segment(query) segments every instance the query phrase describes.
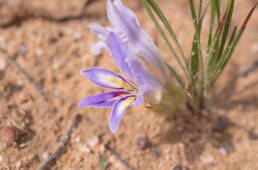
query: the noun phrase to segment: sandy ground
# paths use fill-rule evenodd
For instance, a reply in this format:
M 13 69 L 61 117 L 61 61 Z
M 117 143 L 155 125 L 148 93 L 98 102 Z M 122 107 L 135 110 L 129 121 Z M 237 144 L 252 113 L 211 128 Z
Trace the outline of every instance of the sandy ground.
M 258 87 L 257 70 L 246 77 L 237 77 L 240 73 L 258 57 L 258 13 L 256 9 L 243 37 L 224 73 L 220 78 L 214 90 L 214 94 L 207 117 L 187 116 L 181 113 L 173 113 L 169 115 L 159 115 L 143 107 L 131 108 L 127 110 L 125 117 L 121 121 L 118 133 L 114 135 L 108 130 L 108 121 L 110 109 L 85 108 L 81 109 L 77 107 L 78 101 L 88 95 L 95 94 L 104 91 L 79 74 L 80 70 L 94 66 L 99 66 L 118 72 L 106 50 L 99 56 L 93 56 L 90 50 L 91 45 L 98 40 L 89 32 L 88 24 L 92 22 L 108 25 L 105 15 L 105 1 L 91 1 L 88 7 L 85 7 L 83 16 L 54 21 L 51 17 L 29 15 L 0 28 L 0 47 L 6 50 L 11 59 L 17 63 L 43 90 L 42 95 L 37 91 L 32 83 L 28 82 L 23 73 L 10 63 L 4 55 L 0 53 L 0 126 L 1 130 L 0 143 L 0 169 L 5 170 L 9 169 L 34 170 L 44 163 L 50 154 L 54 152 L 69 129 L 75 116 L 81 114 L 81 119 L 73 131 L 64 149 L 49 167 L 54 170 L 74 170 L 81 169 L 85 170 L 98 169 L 104 158 L 108 160 L 108 169 L 128 169 L 124 163 L 120 161 L 116 154 L 110 152 L 109 145 L 132 169 L 139 170 L 258 170 Z M 189 51 L 193 33 L 192 22 L 186 0 L 160 0 L 160 5 L 166 14 L 173 27 L 178 34 L 180 42 L 185 50 Z M 144 9 L 137 1 L 126 1 L 127 5 L 133 9 L 139 17 L 141 24 L 156 42 L 164 59 L 175 65 L 169 52 Z M 233 25 L 240 25 L 254 1 L 236 1 Z M 207 36 L 207 24 L 204 24 L 204 36 Z M 207 17 L 203 23 L 208 23 Z

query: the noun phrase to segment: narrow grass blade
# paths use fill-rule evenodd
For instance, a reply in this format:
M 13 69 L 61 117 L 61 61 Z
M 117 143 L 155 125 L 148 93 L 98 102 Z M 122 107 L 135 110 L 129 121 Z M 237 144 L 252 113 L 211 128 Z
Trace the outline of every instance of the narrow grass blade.
M 207 53 L 208 59 L 206 63 L 205 80 L 205 82 L 208 82 L 209 80 L 210 70 L 212 70 L 212 66 L 214 65 L 215 61 L 215 56 L 218 50 L 218 42 L 220 39 L 221 34 L 222 30 L 223 27 L 225 22 L 226 17 L 226 13 L 221 20 L 212 39 L 211 42 L 211 43 L 208 49 L 207 48 Z
M 198 37 L 197 33 L 194 38 L 192 47 L 191 60 L 191 67 L 190 74 L 192 85 L 193 83 L 194 87 L 198 79 L 199 63 L 199 58 L 198 43 L 197 41 L 198 39 L 197 35 Z
M 168 31 L 170 35 L 174 41 L 182 56 L 185 63 L 186 66 L 187 64 L 187 62 L 183 51 L 181 46 L 178 41 L 178 40 L 174 31 L 167 20 L 165 16 L 159 7 L 154 0 L 147 0 L 149 4 L 150 4 L 152 8 L 160 19 Z
M 199 4 L 198 15 L 198 19 L 200 20 L 202 9 L 202 3 L 203 5 L 202 0 L 200 0 Z
M 220 18 L 220 0 L 213 0 L 215 4 L 214 4 L 216 9 L 217 19 L 217 20 L 219 24 Z
M 217 19 L 219 24 L 220 20 L 219 18 L 220 16 L 219 0 L 212 0 L 211 3 L 210 21 L 209 38 L 208 36 L 207 51 L 210 48 L 212 39 L 213 32 L 214 22 L 215 24 L 216 13 L 217 15 Z
M 193 0 L 189 0 L 190 9 L 191 9 L 192 18 L 194 22 L 194 23 L 195 28 L 197 24 L 197 20 L 196 13 Z
M 226 12 L 226 17 L 224 26 L 222 36 L 221 38 L 219 52 L 218 54 L 218 58 L 219 60 L 222 55 L 222 51 L 223 52 L 227 37 L 228 33 L 231 20 L 234 6 L 234 0 L 229 0 Z
M 199 79 L 198 74 L 199 76 L 199 70 L 200 70 L 203 76 L 204 68 L 203 63 L 203 57 L 201 48 L 201 44 L 200 40 L 202 25 L 204 16 L 210 3 L 210 0 L 208 3 L 205 8 L 203 12 L 201 12 L 202 5 L 202 1 L 200 1 L 198 18 L 198 22 L 196 27 L 195 28 L 195 33 L 194 38 L 192 43 L 191 60 L 191 68 L 190 72 L 192 85 L 196 88 L 196 83 L 197 83 Z M 199 68 L 199 64 L 201 64 L 201 70 Z M 203 77 L 202 75 L 202 79 Z
M 166 65 L 171 74 L 175 77 L 180 86 L 181 86 L 181 87 L 183 91 L 185 87 L 184 83 L 180 77 L 174 69 L 174 68 L 170 66 L 170 65 L 166 63 Z
M 235 39 L 236 34 L 237 30 L 237 26 L 235 26 L 232 33 L 227 45 L 226 46 L 226 47 L 223 53 L 222 58 L 225 58 L 227 55 L 231 47 L 233 42 Z
M 153 14 L 151 10 L 147 1 L 149 0 L 142 0 L 144 6 L 148 13 L 150 17 L 154 23 L 157 29 L 158 30 L 165 41 L 170 50 L 174 56 L 179 65 L 183 71 L 186 77 L 188 77 L 188 73 L 187 70 L 180 60 L 174 49 L 169 41 L 166 36 L 164 32 L 156 19 Z
M 211 86 L 212 86 L 223 71 L 225 67 L 230 59 L 235 49 L 235 48 L 239 41 L 243 33 L 244 32 L 248 22 L 254 11 L 258 3 L 255 3 L 255 4 L 250 11 L 244 21 L 234 40 L 231 41 L 233 41 L 232 45 L 229 49 L 228 53 L 226 54 L 224 62 L 223 62 L 221 67 L 217 74 L 214 77 L 212 83 L 211 81 Z
M 225 57 L 221 57 L 219 61 L 218 61 L 214 67 L 216 68 L 213 69 L 214 71 L 210 73 L 210 78 L 211 76 L 210 81 L 213 82 L 214 82 L 214 80 L 218 73 L 221 71 L 223 63 L 224 63 L 227 55 L 232 46 L 232 44 L 235 39 L 236 34 L 237 30 L 237 27 L 234 27 L 234 29 L 232 33 L 229 41 L 227 45 L 225 51 L 224 49 L 223 56 Z
M 222 67 L 222 71 L 226 65 L 231 57 L 235 49 L 235 48 L 239 41 L 243 33 L 244 32 L 248 22 L 254 11 L 256 7 L 256 6 L 258 3 L 256 3 L 252 8 L 245 19 L 236 37 L 236 38 L 233 43 L 232 46 L 229 51 L 226 57 L 226 59 Z

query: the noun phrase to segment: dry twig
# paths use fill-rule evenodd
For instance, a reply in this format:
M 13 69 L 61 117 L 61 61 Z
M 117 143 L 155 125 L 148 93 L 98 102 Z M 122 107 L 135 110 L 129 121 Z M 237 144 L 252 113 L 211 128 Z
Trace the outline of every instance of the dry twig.
M 10 64 L 23 76 L 35 89 L 42 97 L 44 100 L 44 101 L 48 103 L 48 99 L 45 94 L 43 90 L 34 80 L 25 70 L 18 65 L 18 63 L 17 63 L 8 55 L 7 51 L 1 48 L 0 47 L 0 51 L 5 57 Z
M 38 170 L 46 170 L 50 165 L 52 163 L 56 160 L 57 156 L 62 152 L 66 145 L 72 133 L 73 129 L 77 126 L 81 119 L 81 115 L 79 114 L 77 114 L 73 120 L 71 125 L 68 131 L 62 140 L 60 144 L 57 149 L 56 149 L 54 153 L 51 154 L 47 161 L 40 166 Z
M 116 151 L 107 144 L 108 145 L 105 145 L 106 150 L 107 150 L 112 154 L 115 156 L 116 156 L 116 157 L 128 170 L 132 170 L 132 169 L 128 163 L 124 160 L 123 159 Z

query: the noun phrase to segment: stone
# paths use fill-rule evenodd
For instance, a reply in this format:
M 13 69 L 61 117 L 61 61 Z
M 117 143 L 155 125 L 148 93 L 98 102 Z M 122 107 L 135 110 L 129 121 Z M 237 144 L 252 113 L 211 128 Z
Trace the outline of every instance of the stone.
M 75 18 L 81 16 L 83 13 L 88 0 L 7 0 L 0 0 L 0 26 L 5 26 L 23 18 L 25 18 L 30 16 L 47 18 L 53 20 L 63 20 L 69 18 Z
M 55 20 L 62 20 L 62 19 L 78 17 L 82 14 L 85 6 L 88 0 L 24 0 L 24 5 L 23 5 L 27 13 L 28 13 L 34 16 L 39 16 L 49 18 Z

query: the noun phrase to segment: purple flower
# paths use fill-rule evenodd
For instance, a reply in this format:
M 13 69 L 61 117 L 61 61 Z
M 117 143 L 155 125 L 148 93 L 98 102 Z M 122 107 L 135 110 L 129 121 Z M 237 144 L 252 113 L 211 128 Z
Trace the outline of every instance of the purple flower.
M 140 26 L 137 18 L 133 12 L 122 4 L 121 0 L 114 0 L 114 2 L 107 0 L 107 15 L 112 27 L 103 27 L 97 24 L 90 24 L 89 26 L 91 30 L 100 40 L 92 47 L 93 52 L 96 54 L 100 53 L 102 48 L 107 48 L 114 62 L 129 80 L 108 70 L 96 67 L 81 71 L 81 74 L 88 78 L 96 84 L 104 88 L 112 89 L 111 92 L 86 97 L 79 103 L 79 107 L 89 106 L 100 107 L 112 107 L 112 110 L 109 123 L 110 128 L 113 133 L 117 132 L 119 120 L 123 117 L 125 109 L 131 104 L 140 105 L 147 102 L 149 103 L 158 105 L 162 97 L 162 90 L 167 82 L 167 73 L 163 62 L 156 47 L 153 42 L 144 30 Z

